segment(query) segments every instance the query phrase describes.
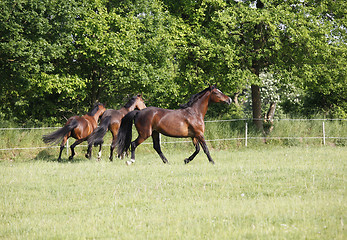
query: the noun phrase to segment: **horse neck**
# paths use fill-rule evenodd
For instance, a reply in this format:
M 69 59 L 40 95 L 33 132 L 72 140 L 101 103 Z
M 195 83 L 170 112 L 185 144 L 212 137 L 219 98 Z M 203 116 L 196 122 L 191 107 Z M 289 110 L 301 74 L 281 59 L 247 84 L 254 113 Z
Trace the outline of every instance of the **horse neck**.
M 134 110 L 136 106 L 134 103 L 133 105 L 132 105 L 128 108 L 123 107 L 118 111 L 120 111 L 125 114 L 129 112 Z
M 201 114 L 202 118 L 204 118 L 208 109 L 208 105 L 209 106 L 211 92 L 209 91 L 208 90 L 205 94 L 194 103 L 193 104 L 191 108 L 195 110 L 197 113 Z
M 123 116 L 127 114 L 128 112 L 132 111 L 131 108 L 127 108 L 123 107 L 118 110 Z
M 94 116 L 91 117 L 94 119 L 97 123 L 98 121 L 98 120 L 101 114 L 101 111 L 98 110 L 94 115 Z

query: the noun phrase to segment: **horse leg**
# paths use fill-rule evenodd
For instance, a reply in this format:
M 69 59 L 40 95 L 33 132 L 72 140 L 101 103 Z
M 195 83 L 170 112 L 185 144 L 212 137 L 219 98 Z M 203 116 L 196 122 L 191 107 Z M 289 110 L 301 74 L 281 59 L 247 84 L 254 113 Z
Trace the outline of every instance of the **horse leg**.
M 187 164 L 194 159 L 197 154 L 198 154 L 200 150 L 200 146 L 198 141 L 197 138 L 192 138 L 193 143 L 195 147 L 196 148 L 194 153 L 188 158 L 187 157 L 184 161 L 185 164 Z
M 71 151 L 71 156 L 70 154 L 69 160 L 72 160 L 75 154 L 74 148 L 79 144 L 86 140 L 86 138 L 81 138 L 83 139 L 79 139 L 74 142 L 70 147 Z
M 199 135 L 201 136 L 198 136 L 198 140 L 202 147 L 204 151 L 207 156 L 210 163 L 214 164 L 214 162 L 210 154 L 207 146 L 203 135 Z
M 89 143 L 88 145 L 87 154 L 86 152 L 85 157 L 89 159 L 90 161 L 92 154 L 92 143 Z
M 159 132 L 155 131 L 153 131 L 152 134 L 153 143 L 153 147 L 159 155 L 164 163 L 168 163 L 168 161 L 161 151 L 160 142 Z
M 131 143 L 131 160 L 126 161 L 126 164 L 129 165 L 130 165 L 135 162 L 135 150 L 137 147 L 138 146 L 144 141 L 145 141 L 145 138 L 144 138 L 140 136 L 138 136 L 136 140 Z
M 110 158 L 109 156 L 110 161 L 113 161 L 113 152 L 116 146 L 116 139 L 113 139 L 112 144 L 111 142 L 110 153 Z
M 102 148 L 102 143 L 100 143 L 99 146 L 98 158 L 97 159 L 99 162 L 101 160 L 101 156 L 102 150 L 101 152 Z
M 110 148 L 110 158 L 109 156 L 110 161 L 113 161 L 113 152 L 116 146 L 117 135 L 114 133 L 113 129 L 111 129 L 112 135 L 113 137 L 112 142 Z
M 69 137 L 65 136 L 64 137 L 61 143 L 60 147 L 60 151 L 59 156 L 57 160 L 59 163 L 61 160 L 61 158 L 62 152 L 64 148 L 68 138 Z

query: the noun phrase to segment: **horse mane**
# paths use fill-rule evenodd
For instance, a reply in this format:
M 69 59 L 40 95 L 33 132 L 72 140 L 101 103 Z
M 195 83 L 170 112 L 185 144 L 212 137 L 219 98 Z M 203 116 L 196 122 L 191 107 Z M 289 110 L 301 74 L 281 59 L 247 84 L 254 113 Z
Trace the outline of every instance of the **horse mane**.
M 104 104 L 101 103 L 98 103 L 94 104 L 94 105 L 91 110 L 87 113 L 87 115 L 92 116 L 94 116 L 97 112 L 99 110 L 99 106 Z
M 185 104 L 180 104 L 180 108 L 183 109 L 190 107 L 200 98 L 208 91 L 212 90 L 214 88 L 210 86 L 200 92 L 191 96 L 190 100 Z
M 135 102 L 137 98 L 137 96 L 133 96 L 133 97 L 128 100 L 128 101 L 124 106 L 124 108 L 130 108 Z

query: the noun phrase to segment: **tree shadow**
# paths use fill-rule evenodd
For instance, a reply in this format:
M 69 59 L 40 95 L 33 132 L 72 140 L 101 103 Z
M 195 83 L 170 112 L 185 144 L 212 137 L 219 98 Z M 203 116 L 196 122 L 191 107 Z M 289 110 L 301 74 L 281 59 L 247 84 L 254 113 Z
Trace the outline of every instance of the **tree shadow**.
M 73 159 L 74 160 L 68 160 L 70 159 L 66 156 L 62 157 L 62 158 L 59 162 L 57 154 L 49 149 L 45 149 L 41 151 L 40 151 L 33 160 L 38 160 L 48 162 L 68 163 L 76 163 L 80 162 L 89 161 L 87 158 L 75 156 Z

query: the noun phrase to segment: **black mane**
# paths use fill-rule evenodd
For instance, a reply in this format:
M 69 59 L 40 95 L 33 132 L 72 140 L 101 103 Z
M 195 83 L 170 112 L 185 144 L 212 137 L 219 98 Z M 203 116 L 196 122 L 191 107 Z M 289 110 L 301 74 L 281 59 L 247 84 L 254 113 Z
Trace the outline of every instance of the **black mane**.
M 190 100 L 185 104 L 181 104 L 180 107 L 182 109 L 184 109 L 192 106 L 193 102 L 194 103 L 208 91 L 212 90 L 212 87 L 210 86 L 200 92 L 191 96 Z
M 134 96 L 130 99 L 129 100 L 124 106 L 124 108 L 130 108 L 135 102 L 138 96 Z
M 96 105 L 95 103 L 93 107 L 87 114 L 90 116 L 94 116 L 97 112 L 99 110 L 99 106 L 104 104 L 100 103 L 96 103 Z

